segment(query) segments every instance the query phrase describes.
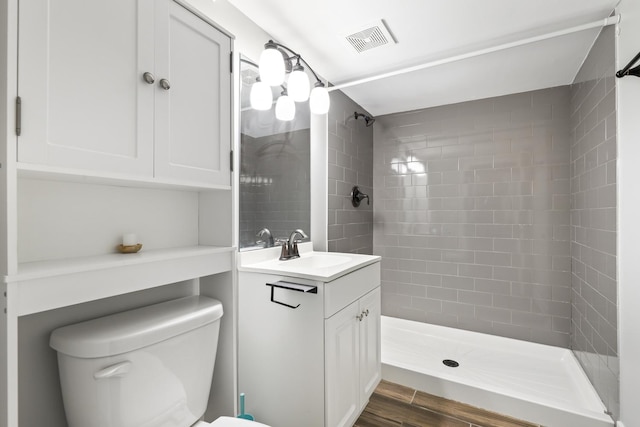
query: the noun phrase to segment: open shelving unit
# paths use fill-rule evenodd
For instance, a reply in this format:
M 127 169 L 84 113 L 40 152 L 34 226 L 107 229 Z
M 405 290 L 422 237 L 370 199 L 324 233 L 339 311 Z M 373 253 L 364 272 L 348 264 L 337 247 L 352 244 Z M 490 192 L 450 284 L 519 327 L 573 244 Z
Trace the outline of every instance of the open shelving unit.
M 151 288 L 225 272 L 232 270 L 235 247 L 216 247 L 196 246 L 192 247 L 157 250 L 133 254 L 114 254 L 47 261 L 23 263 L 18 266 L 18 274 L 5 279 L 8 285 L 8 293 L 16 304 L 12 308 L 17 316 L 27 315 Z

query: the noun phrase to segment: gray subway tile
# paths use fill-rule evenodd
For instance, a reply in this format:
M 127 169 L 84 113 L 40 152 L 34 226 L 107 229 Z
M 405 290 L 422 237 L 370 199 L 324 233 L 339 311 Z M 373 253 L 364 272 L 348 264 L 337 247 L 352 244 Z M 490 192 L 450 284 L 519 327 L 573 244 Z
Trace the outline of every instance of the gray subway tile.
M 439 313 L 443 311 L 442 308 L 443 303 L 441 300 L 429 298 L 423 298 L 413 297 L 411 301 L 412 307 L 423 311 L 430 312 Z
M 493 303 L 493 299 L 491 293 L 480 292 L 469 290 L 459 290 L 458 295 L 458 301 L 462 303 L 469 304 L 476 306 L 476 311 L 478 308 L 478 306 L 482 306 L 491 307 Z M 490 319 L 484 319 L 487 320 L 492 320 Z
M 438 287 L 427 287 L 427 297 L 430 298 L 439 300 L 444 301 L 457 301 L 457 290 L 453 289 Z
M 496 294 L 511 295 L 511 283 L 508 281 L 501 281 L 490 279 L 474 278 L 474 289 L 477 291 L 487 293 Z
M 475 260 L 477 264 L 489 265 L 494 266 L 511 266 L 511 254 L 507 253 L 497 252 L 490 252 L 476 251 L 475 254 Z
M 482 306 L 476 306 L 475 314 L 478 319 L 492 321 L 492 322 L 511 323 L 511 311 L 506 309 Z
M 442 306 L 442 311 L 449 314 L 459 316 L 469 317 L 473 317 L 475 312 L 474 306 L 470 304 L 465 304 L 458 302 L 447 301 L 443 301 Z
M 474 290 L 474 282 L 473 278 L 466 277 L 452 276 L 446 276 L 446 275 L 442 277 L 442 287 L 463 290 Z
M 512 320 L 513 324 L 528 327 L 533 330 L 537 330 L 542 329 L 552 331 L 552 319 L 550 316 L 527 312 L 519 311 L 512 311 Z
M 484 279 L 489 279 L 493 278 L 493 267 L 489 266 L 472 264 L 459 264 L 458 269 L 458 276 Z

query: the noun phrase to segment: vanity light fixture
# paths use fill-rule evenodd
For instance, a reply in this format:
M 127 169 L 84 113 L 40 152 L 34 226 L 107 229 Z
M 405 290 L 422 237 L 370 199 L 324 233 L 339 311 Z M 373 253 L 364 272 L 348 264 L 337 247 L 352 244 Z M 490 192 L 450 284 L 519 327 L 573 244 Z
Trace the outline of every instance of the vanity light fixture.
M 287 89 L 284 90 L 276 103 L 276 117 L 281 120 L 292 120 L 295 113 L 295 102 L 304 102 L 309 100 L 311 112 L 315 114 L 326 114 L 330 106 L 330 99 L 327 89 L 316 73 L 300 55 L 284 45 L 269 40 L 265 45 L 265 49 L 260 56 L 259 67 L 260 82 L 269 86 L 279 86 L 284 83 L 286 74 L 289 74 L 287 85 Z M 253 86 L 251 92 L 251 104 L 254 109 L 265 109 L 267 102 L 272 103 L 263 87 L 257 87 L 257 81 Z M 309 79 L 303 64 L 313 75 L 316 81 L 311 92 Z
M 289 76 L 288 83 L 288 88 L 292 98 L 296 102 L 305 102 L 309 99 L 310 93 L 310 86 L 309 79 L 302 66 L 299 57 L 297 63 L 293 68 L 293 70 Z
M 271 87 L 267 84 L 261 81 L 260 77 L 257 77 L 255 82 L 252 85 L 250 93 L 250 102 L 253 109 L 258 110 L 268 110 L 271 108 L 273 101 L 273 97 Z
M 284 121 L 290 121 L 294 119 L 296 106 L 293 98 L 288 95 L 287 89 L 284 89 L 281 94 L 276 103 L 275 111 L 276 119 Z
M 264 49 L 260 56 L 259 63 L 259 74 L 262 81 L 271 86 L 278 86 L 284 82 L 286 69 L 284 60 L 280 50 L 278 48 L 274 43 L 270 41 L 266 44 Z

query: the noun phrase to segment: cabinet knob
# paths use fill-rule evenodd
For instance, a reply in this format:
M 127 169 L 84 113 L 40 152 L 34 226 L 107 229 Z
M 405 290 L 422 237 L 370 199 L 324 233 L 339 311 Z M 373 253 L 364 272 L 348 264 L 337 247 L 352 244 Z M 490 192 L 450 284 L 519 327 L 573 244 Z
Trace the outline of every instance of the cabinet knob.
M 160 85 L 162 89 L 167 90 L 171 89 L 170 88 L 170 84 L 168 80 L 163 78 L 163 79 L 160 80 L 159 85 Z
M 155 81 L 155 77 L 152 73 L 148 72 L 143 73 L 143 77 L 144 81 L 148 84 L 153 84 Z

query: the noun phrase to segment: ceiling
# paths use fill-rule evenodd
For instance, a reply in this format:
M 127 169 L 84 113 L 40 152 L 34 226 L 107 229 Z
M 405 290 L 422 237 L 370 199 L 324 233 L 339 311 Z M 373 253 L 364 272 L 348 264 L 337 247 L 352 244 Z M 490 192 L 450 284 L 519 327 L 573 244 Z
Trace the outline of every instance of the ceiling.
M 616 6 L 617 0 L 375 0 L 324 0 L 320 2 L 305 0 L 228 0 L 236 7 L 279 42 L 300 53 L 319 75 L 335 85 L 494 47 L 608 18 Z M 374 116 L 568 84 L 572 82 L 601 29 L 595 28 L 449 63 L 341 89 L 351 98 Z M 397 43 L 375 48 L 358 53 L 347 41 L 347 36 L 369 27 L 382 20 Z

